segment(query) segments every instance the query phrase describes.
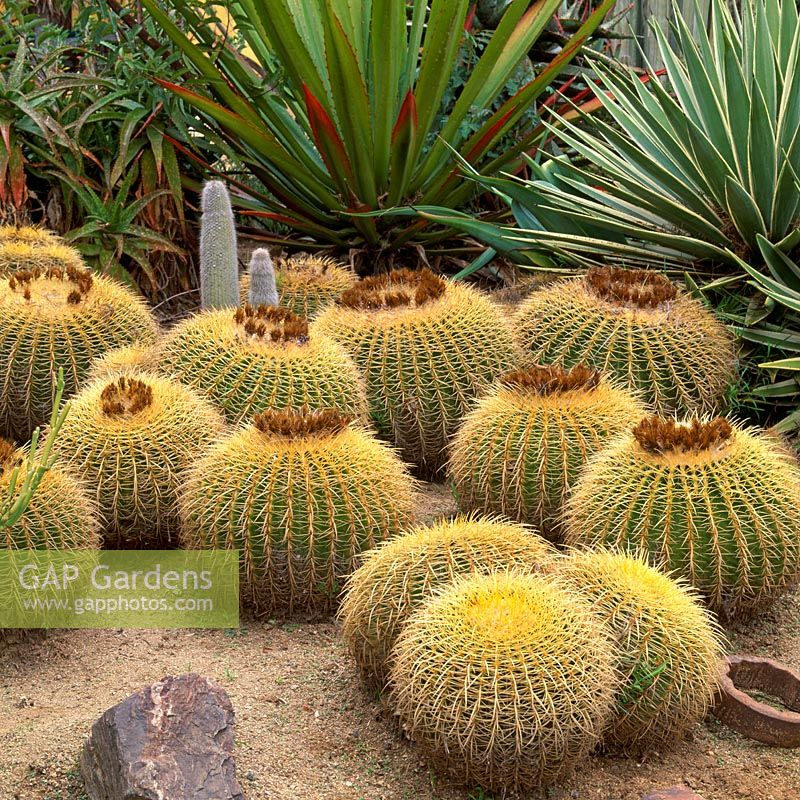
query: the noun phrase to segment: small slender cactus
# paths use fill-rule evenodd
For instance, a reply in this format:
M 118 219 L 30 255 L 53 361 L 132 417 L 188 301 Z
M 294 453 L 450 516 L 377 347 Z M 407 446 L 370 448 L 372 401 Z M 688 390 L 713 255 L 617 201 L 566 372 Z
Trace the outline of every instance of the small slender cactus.
M 258 248 L 252 254 L 248 270 L 249 279 L 248 301 L 251 306 L 256 307 L 263 305 L 268 306 L 279 306 L 279 298 L 276 284 L 274 266 L 269 251 L 265 248 Z
M 205 184 L 202 194 L 202 209 L 200 243 L 200 274 L 201 304 L 203 309 L 239 306 L 237 251 L 237 240 L 233 213 L 228 192 L 222 181 L 210 181 Z

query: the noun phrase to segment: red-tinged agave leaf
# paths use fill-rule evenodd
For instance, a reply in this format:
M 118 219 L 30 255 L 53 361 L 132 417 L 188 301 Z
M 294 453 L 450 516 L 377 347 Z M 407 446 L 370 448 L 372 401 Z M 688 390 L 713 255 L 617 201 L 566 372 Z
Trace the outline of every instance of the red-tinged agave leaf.
M 352 192 L 351 188 L 354 183 L 354 175 L 345 148 L 334 123 L 319 100 L 304 82 L 303 89 L 309 122 L 317 148 L 331 175 L 337 179 L 340 189 L 345 196 L 349 196 Z
M 464 27 L 465 32 L 469 32 L 472 30 L 475 19 L 476 13 L 476 8 L 477 4 L 473 3 L 468 11 Z
M 7 150 L 10 154 L 11 148 L 11 122 L 5 122 L 0 124 L 0 133 L 5 144 Z
M 392 132 L 392 144 L 402 136 L 409 138 L 417 133 L 418 125 L 418 118 L 416 101 L 412 90 L 409 90 L 406 95 L 401 106 L 397 119 Z

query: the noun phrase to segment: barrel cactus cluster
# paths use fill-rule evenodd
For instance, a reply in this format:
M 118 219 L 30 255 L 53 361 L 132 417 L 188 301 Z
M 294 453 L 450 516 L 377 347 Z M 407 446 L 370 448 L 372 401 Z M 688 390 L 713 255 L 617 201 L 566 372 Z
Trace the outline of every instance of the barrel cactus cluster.
M 716 689 L 723 639 L 713 618 L 688 587 L 647 564 L 645 559 L 610 550 L 562 554 L 529 527 L 495 518 L 472 516 L 410 530 L 366 554 L 363 565 L 351 576 L 340 610 L 343 634 L 367 684 L 381 689 L 407 735 L 421 748 L 433 765 L 462 782 L 500 792 L 529 790 L 567 775 L 598 745 L 617 752 L 640 752 L 679 738 L 706 714 Z

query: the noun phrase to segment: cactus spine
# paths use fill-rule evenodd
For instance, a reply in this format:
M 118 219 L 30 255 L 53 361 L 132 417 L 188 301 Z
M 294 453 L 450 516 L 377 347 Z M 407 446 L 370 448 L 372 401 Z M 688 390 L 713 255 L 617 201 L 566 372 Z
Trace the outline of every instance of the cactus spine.
M 496 307 L 479 292 L 460 284 L 446 282 L 429 271 L 398 270 L 386 275 L 364 279 L 342 295 L 337 306 L 327 308 L 315 320 L 311 330 L 332 336 L 342 343 L 366 377 L 371 416 L 380 434 L 396 443 L 404 459 L 417 466 L 421 474 L 428 477 L 439 475 L 445 466 L 448 443 L 475 397 L 499 375 L 513 367 L 517 352 L 510 332 Z
M 463 577 L 419 610 L 409 621 L 394 646 L 391 682 L 396 710 L 407 734 L 421 746 L 434 764 L 448 769 L 467 784 L 477 784 L 494 792 L 521 791 L 554 781 L 569 771 L 596 745 L 609 717 L 618 682 L 609 632 L 592 614 L 588 604 L 568 586 L 545 575 L 503 573 Z
M 232 422 L 251 419 L 255 413 L 268 409 L 290 407 L 333 408 L 362 420 L 366 420 L 367 404 L 363 382 L 355 365 L 341 346 L 328 337 L 309 331 L 307 322 L 283 308 L 245 306 L 239 309 L 204 312 L 181 323 L 167 336 L 160 347 L 159 362 L 161 368 L 205 395 L 223 410 L 227 419 Z
M 560 515 L 569 491 L 589 457 L 604 446 L 609 439 L 634 426 L 643 414 L 643 407 L 627 390 L 616 387 L 594 371 L 579 366 L 568 372 L 552 367 L 535 367 L 529 370 L 506 373 L 466 417 L 453 442 L 449 470 L 461 510 L 503 514 L 512 519 L 532 524 L 551 538 L 559 539 Z
M 715 413 L 734 376 L 735 356 L 732 338 L 721 323 L 700 304 L 659 273 L 605 267 L 590 269 L 585 276 L 558 282 L 532 294 L 521 306 L 515 318 L 515 330 L 532 363 L 547 364 L 569 368 L 581 364 L 605 373 L 642 394 L 642 399 L 660 413 Z
M 332 410 L 317 411 L 285 409 L 258 414 L 251 425 L 241 428 L 212 448 L 191 470 L 182 493 L 183 544 L 191 548 L 233 548 L 241 550 L 243 599 L 261 613 L 328 610 L 334 604 L 347 576 L 356 568 L 361 553 L 397 533 L 410 521 L 414 485 L 396 454 L 365 431 L 349 424 L 348 418 Z
M 72 270 L 80 270 L 84 268 L 84 262 L 79 252 L 73 248 L 61 243 L 44 240 L 40 242 L 23 240 L 10 240 L 4 242 L 0 240 L 0 276 L 6 276 L 19 271 L 34 270 L 48 271 L 53 269 Z
M 473 573 L 487 573 L 500 566 L 525 570 L 538 570 L 549 564 L 555 553 L 546 541 L 525 527 L 486 517 L 460 517 L 454 520 L 439 522 L 431 526 L 418 528 L 389 541 L 366 556 L 362 565 L 350 578 L 340 612 L 344 635 L 366 681 L 381 688 L 388 678 L 388 659 L 398 635 L 413 612 L 439 589 L 461 575 Z
M 208 181 L 203 188 L 201 202 L 202 209 L 200 239 L 200 273 L 201 305 L 202 309 L 216 309 L 239 306 L 237 240 L 234 217 L 229 194 L 227 189 L 222 181 Z
M 91 383 L 71 401 L 71 410 L 54 445 L 54 452 L 60 463 L 68 467 L 91 487 L 98 500 L 107 543 L 120 548 L 161 546 L 171 541 L 179 526 L 177 495 L 186 471 L 214 441 L 222 430 L 222 420 L 217 411 L 188 388 L 170 379 L 131 369 L 121 374 Z
M 647 553 L 652 563 L 666 567 L 698 589 L 713 610 L 726 616 L 749 612 L 770 599 L 797 576 L 800 565 L 800 466 L 773 437 L 720 419 L 683 423 L 655 417 L 644 419 L 631 433 L 623 435 L 590 461 L 567 504 L 566 537 L 569 544 L 593 546 L 603 544 Z
M 692 725 L 702 720 L 711 705 L 718 682 L 719 662 L 722 655 L 722 639 L 717 624 L 686 587 L 649 566 L 643 558 L 599 550 L 572 553 L 560 561 L 560 572 L 590 600 L 595 613 L 612 631 L 615 639 L 618 668 L 623 679 L 616 701 L 615 714 L 604 736 L 604 744 L 619 750 L 640 751 L 649 747 L 668 744 L 681 736 Z
M 69 473 L 56 467 L 50 467 L 44 474 L 26 509 L 18 519 L 0 529 L 0 547 L 14 549 L 84 549 L 99 548 L 100 542 L 97 509 L 76 479 Z M 24 472 L 28 456 L 24 450 L 18 449 L 8 440 L 0 439 L 0 495 L 19 494 L 21 480 L 17 481 L 12 493 L 11 482 L 16 468 Z
M 152 344 L 159 328 L 142 300 L 116 282 L 81 269 L 54 269 L 20 271 L 0 280 L 0 432 L 12 438 L 27 439 L 35 427 L 49 421 L 56 389 L 58 368 L 63 366 L 66 397 L 75 392 L 85 378 L 94 359 L 112 349 L 137 343 Z
M 257 248 L 252 254 L 248 270 L 249 281 L 248 296 L 248 302 L 252 307 L 265 306 L 278 306 L 279 300 L 276 285 L 274 267 L 269 251 L 264 248 Z

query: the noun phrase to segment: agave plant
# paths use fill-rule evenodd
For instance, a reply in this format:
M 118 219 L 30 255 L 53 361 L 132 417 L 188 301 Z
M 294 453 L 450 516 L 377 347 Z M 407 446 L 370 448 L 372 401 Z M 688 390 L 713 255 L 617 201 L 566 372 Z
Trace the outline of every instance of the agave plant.
M 800 19 L 796 3 L 777 0 L 743 0 L 740 12 L 723 0 L 712 0 L 708 29 L 692 30 L 676 4 L 674 34 L 669 37 L 657 22 L 653 24 L 667 81 L 643 80 L 632 71 L 613 69 L 598 62 L 595 67 L 599 80 L 593 91 L 605 112 L 580 125 L 560 115 L 545 126 L 577 155 L 538 163 L 530 161 L 531 178 L 526 181 L 487 178 L 478 180 L 509 199 L 522 232 L 465 219 L 451 221 L 523 261 L 539 263 L 547 252 L 578 263 L 598 257 L 652 265 L 654 261 L 684 267 L 697 261 L 736 264 L 736 258 L 759 257 L 759 235 L 787 254 L 800 244 Z M 429 218 L 445 221 L 447 213 L 432 208 Z
M 269 191 L 260 194 L 251 190 L 255 213 L 286 225 L 298 233 L 332 245 L 393 251 L 407 242 L 418 244 L 436 235 L 424 220 L 379 215 L 382 210 L 415 203 L 460 207 L 475 193 L 476 185 L 462 175 L 453 151 L 475 168 L 489 174 L 513 164 L 544 132 L 530 125 L 504 153 L 492 153 L 494 145 L 516 125 L 572 59 L 614 3 L 604 0 L 544 67 L 474 129 L 464 123 L 492 107 L 518 65 L 547 26 L 560 4 L 559 0 L 512 0 L 447 118 L 439 114 L 470 16 L 470 0 L 371 0 L 276 0 L 267 4 L 251 0 L 229 3 L 228 12 L 254 60 L 219 42 L 218 27 L 190 0 L 146 1 L 142 3 L 198 73 L 203 89 L 161 82 L 197 110 Z M 165 6 L 178 14 L 180 26 L 165 12 Z M 280 65 L 280 79 L 273 83 L 276 62 Z

